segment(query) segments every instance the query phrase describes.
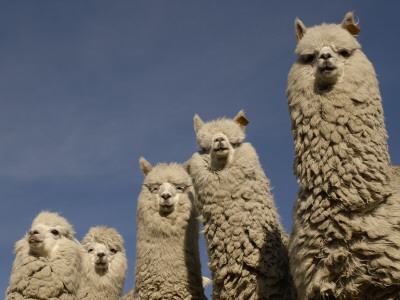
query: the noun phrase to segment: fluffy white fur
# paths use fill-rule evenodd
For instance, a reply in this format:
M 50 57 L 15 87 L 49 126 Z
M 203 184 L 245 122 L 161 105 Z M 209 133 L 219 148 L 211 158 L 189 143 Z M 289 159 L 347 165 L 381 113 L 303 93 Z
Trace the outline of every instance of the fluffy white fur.
M 257 155 L 250 143 L 243 143 L 245 136 L 244 129 L 248 122 L 241 110 L 234 119 L 221 119 L 207 123 L 203 123 L 199 116 L 195 115 L 194 122 L 198 146 L 203 149 L 191 157 L 190 164 L 190 170 L 193 180 L 197 197 L 197 204 L 204 226 L 204 231 L 213 283 L 213 299 L 291 299 L 295 298 L 289 273 L 288 255 L 283 240 L 287 238 L 281 227 L 278 216 L 270 189 L 269 182 L 262 169 Z
M 46 211 L 42 211 L 34 220 L 28 233 L 20 240 L 16 243 L 14 251 L 16 255 L 14 262 L 9 286 L 6 293 L 6 300 L 31 299 L 76 299 L 76 293 L 78 289 L 80 280 L 81 260 L 81 247 L 78 241 L 74 237 L 74 230 L 67 220 L 56 213 Z
M 296 20 L 295 27 L 298 44 L 295 51 L 299 56 L 289 73 L 287 93 L 291 119 L 295 153 L 294 170 L 300 186 L 293 214 L 294 220 L 289 248 L 290 262 L 293 277 L 301 299 L 400 299 L 400 194 L 398 169 L 391 166 L 380 94 L 373 66 L 362 52 L 355 36 L 359 31 L 350 11 L 340 25 L 328 24 L 307 28 L 300 20 Z
M 191 178 L 182 165 L 174 163 L 168 164 L 159 164 L 153 167 L 145 159 L 140 158 L 140 167 L 145 177 L 142 189 L 138 198 L 137 219 L 137 233 L 135 279 L 135 287 L 121 299 L 195 299 L 206 300 L 203 290 L 198 242 L 198 227 L 197 212 L 194 206 L 194 193 Z
M 123 244 L 123 237 L 113 228 L 108 228 L 105 226 L 92 227 L 82 240 L 82 245 L 84 249 L 82 268 L 82 279 L 80 289 L 77 297 L 82 300 L 115 300 L 121 297 L 127 270 L 127 261 Z

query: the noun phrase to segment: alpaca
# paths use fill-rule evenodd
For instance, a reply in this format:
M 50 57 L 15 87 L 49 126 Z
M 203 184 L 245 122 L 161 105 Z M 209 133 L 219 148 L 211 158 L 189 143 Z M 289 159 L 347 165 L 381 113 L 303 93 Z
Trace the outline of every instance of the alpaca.
M 354 21 L 353 13 L 348 12 L 341 24 L 326 24 L 309 28 L 296 18 L 295 27 L 298 44 L 295 51 L 299 57 L 289 72 L 287 93 L 294 144 L 294 171 L 300 185 L 293 213 L 294 220 L 289 243 L 289 251 L 291 271 L 301 299 L 400 299 L 400 207 L 399 172 L 390 163 L 381 99 L 375 72 L 373 66 L 363 53 L 355 36 L 360 31 Z
M 97 300 L 101 299 L 108 300 L 116 300 L 121 297 L 127 270 L 127 261 L 123 244 L 123 238 L 115 229 L 104 226 L 92 227 L 82 240 L 82 245 L 85 251 L 83 255 L 82 268 L 82 277 L 80 289 L 78 293 L 78 299 L 83 300 Z
M 76 299 L 76 293 L 79 287 L 80 280 L 81 260 L 81 247 L 78 241 L 74 237 L 74 230 L 67 220 L 56 213 L 46 211 L 42 211 L 34 220 L 28 233 L 20 240 L 16 243 L 15 248 L 16 257 L 14 261 L 9 286 L 6 293 L 6 300 L 29 299 L 49 299 L 53 300 L 58 299 Z
M 168 164 L 159 164 L 153 167 L 146 159 L 140 158 L 140 168 L 145 177 L 141 192 L 138 198 L 137 219 L 137 243 L 135 275 L 135 287 L 121 299 L 189 299 L 206 300 L 202 282 L 200 259 L 198 244 L 199 229 L 196 210 L 194 204 L 194 192 L 190 176 L 182 165 L 174 163 Z
M 291 299 L 295 297 L 291 284 L 289 272 L 288 254 L 283 241 L 287 238 L 281 226 L 270 189 L 269 181 L 264 174 L 255 150 L 250 143 L 243 143 L 245 136 L 245 127 L 248 121 L 241 110 L 234 119 L 221 119 L 205 123 L 196 114 L 194 118 L 194 127 L 197 137 L 197 143 L 202 150 L 194 154 L 190 161 L 190 169 L 197 197 L 196 203 L 203 222 L 208 255 L 213 284 L 213 299 Z

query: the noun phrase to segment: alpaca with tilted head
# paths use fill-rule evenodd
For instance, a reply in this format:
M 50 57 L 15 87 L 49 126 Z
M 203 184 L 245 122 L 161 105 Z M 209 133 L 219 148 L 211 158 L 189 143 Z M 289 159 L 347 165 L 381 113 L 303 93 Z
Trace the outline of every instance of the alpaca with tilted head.
M 294 171 L 300 186 L 293 212 L 294 220 L 289 245 L 291 271 L 301 299 L 400 299 L 400 204 L 399 171 L 390 163 L 381 99 L 375 72 L 373 66 L 363 53 L 355 36 L 360 31 L 350 11 L 341 24 L 324 24 L 308 28 L 297 18 L 295 28 L 298 44 L 295 51 L 299 57 L 292 67 L 288 76 L 287 94 L 294 140 Z
M 80 283 L 81 259 L 82 249 L 80 244 L 74 237 L 74 230 L 67 220 L 56 213 L 46 211 L 42 211 L 34 220 L 28 233 L 20 240 L 16 243 L 15 248 L 16 257 L 14 261 L 9 286 L 6 293 L 6 300 L 39 299 L 46 299 L 53 300 L 60 299 L 64 300 L 77 299 L 76 294 Z
M 203 223 L 209 261 L 213 284 L 213 299 L 295 299 L 289 272 L 288 257 L 287 250 L 284 244 L 287 237 L 280 224 L 278 215 L 270 189 L 269 181 L 264 174 L 255 150 L 250 143 L 244 143 L 245 134 L 244 130 L 248 122 L 241 110 L 234 119 L 219 119 L 215 121 L 204 123 L 197 114 L 194 118 L 194 126 L 197 137 L 198 146 L 203 149 L 193 155 L 190 161 L 190 170 L 193 180 L 197 197 L 197 204 Z
M 141 192 L 138 198 L 137 217 L 137 233 L 135 279 L 135 286 L 121 299 L 138 299 L 143 300 L 170 299 L 174 300 L 183 299 L 206 300 L 202 283 L 200 259 L 198 244 L 199 228 L 197 212 L 194 205 L 194 192 L 190 176 L 182 165 L 175 163 L 168 164 L 160 163 L 153 167 L 146 159 L 140 157 L 140 168 L 145 177 Z

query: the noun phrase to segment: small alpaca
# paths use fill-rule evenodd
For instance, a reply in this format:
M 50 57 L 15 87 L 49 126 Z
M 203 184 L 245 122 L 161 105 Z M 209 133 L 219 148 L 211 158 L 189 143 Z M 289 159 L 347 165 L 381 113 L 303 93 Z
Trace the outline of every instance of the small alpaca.
M 201 269 L 198 242 L 199 229 L 196 210 L 194 206 L 194 193 L 190 176 L 186 171 L 183 166 L 175 163 L 167 164 L 159 164 L 153 167 L 144 158 L 140 158 L 140 167 L 145 177 L 142 189 L 138 198 L 137 219 L 137 243 L 135 275 L 135 287 L 121 299 L 193 299 L 206 300 L 202 283 Z
M 82 245 L 85 251 L 83 255 L 82 268 L 82 279 L 80 289 L 78 293 L 78 299 L 83 300 L 116 300 L 121 297 L 127 270 L 127 261 L 123 244 L 123 238 L 115 229 L 104 226 L 92 227 L 82 240 Z
M 6 300 L 33 299 L 49 299 L 53 300 L 60 299 L 76 299 L 76 293 L 78 289 L 80 281 L 81 259 L 81 247 L 78 241 L 74 237 L 74 230 L 67 220 L 56 213 L 46 211 L 42 211 L 34 220 L 28 233 L 20 240 L 16 243 L 15 248 L 16 257 L 14 261 L 9 286 L 6 293 Z
M 287 96 L 291 119 L 295 154 L 294 171 L 300 186 L 293 212 L 294 221 L 289 243 L 289 251 L 291 270 L 300 299 L 400 299 L 400 203 L 399 174 L 390 162 L 381 99 L 375 72 L 373 66 L 363 53 L 355 36 L 360 31 L 354 21 L 353 14 L 349 11 L 340 25 L 328 24 L 308 28 L 299 20 L 294 21 L 298 44 L 295 51 L 300 57 L 294 64 L 288 76 Z
M 204 123 L 197 114 L 194 118 L 194 127 L 197 137 L 197 143 L 202 150 L 194 154 L 190 161 L 190 171 L 192 176 L 197 197 L 197 206 L 203 222 L 208 255 L 213 284 L 213 299 L 295 299 L 295 294 L 290 281 L 288 255 L 284 243 L 287 237 L 281 226 L 270 189 L 269 181 L 264 174 L 255 150 L 250 143 L 243 143 L 245 136 L 245 127 L 248 121 L 241 110 L 234 119 L 220 119 L 212 122 Z

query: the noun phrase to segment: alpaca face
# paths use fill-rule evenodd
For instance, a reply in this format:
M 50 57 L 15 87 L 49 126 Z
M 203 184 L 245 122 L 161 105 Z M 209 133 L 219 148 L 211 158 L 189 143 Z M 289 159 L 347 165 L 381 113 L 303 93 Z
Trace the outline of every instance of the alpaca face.
M 61 238 L 61 234 L 59 230 L 58 230 L 56 226 L 51 226 L 44 224 L 34 224 L 30 230 L 29 229 L 28 240 L 30 247 L 30 249 L 34 255 L 38 256 L 51 257 L 55 252 L 57 248 L 57 241 Z
M 102 273 L 108 270 L 109 266 L 112 262 L 116 253 L 117 253 L 117 249 L 116 249 L 112 247 L 107 247 L 105 244 L 96 242 L 92 242 L 85 245 L 84 246 L 88 253 L 91 261 L 97 273 Z
M 227 136 L 224 133 L 220 132 L 216 134 L 210 139 L 212 140 L 210 153 L 211 157 L 211 167 L 215 169 L 221 169 L 231 161 L 233 157 L 234 153 L 234 149 L 237 145 L 230 142 Z
M 231 162 L 236 148 L 241 144 L 245 137 L 244 130 L 245 126 L 248 124 L 248 120 L 244 116 L 243 110 L 242 112 L 241 110 L 233 120 L 227 119 L 221 119 L 205 123 L 201 120 L 199 116 L 195 115 L 194 120 L 194 126 L 197 138 L 198 146 L 204 150 L 205 152 L 210 154 L 210 169 L 218 170 L 222 169 Z
M 139 162 L 141 170 L 145 177 L 142 193 L 146 195 L 147 201 L 141 201 L 142 197 L 139 197 L 139 201 L 138 212 L 142 207 L 146 207 L 146 210 L 157 211 L 164 217 L 168 215 L 175 210 L 176 207 L 186 206 L 188 198 L 187 194 L 191 191 L 187 188 L 191 187 L 191 179 L 189 175 L 182 165 L 174 163 L 168 165 L 163 163 L 157 165 L 153 168 L 149 162 L 142 157 Z
M 307 29 L 300 20 L 296 20 L 296 35 L 298 39 L 298 44 L 295 51 L 299 58 L 298 63 L 303 69 L 302 77 L 313 77 L 315 83 L 315 87 L 320 90 L 324 90 L 334 85 L 340 80 L 345 72 L 347 66 L 352 64 L 353 55 L 360 49 L 360 45 L 348 28 L 349 23 L 353 24 L 352 15 L 350 19 L 345 19 L 341 25 L 331 24 L 325 24 Z
M 316 80 L 322 84 L 334 84 L 338 79 L 342 75 L 345 63 L 345 59 L 349 56 L 349 53 L 344 50 L 339 54 L 334 51 L 331 47 L 325 46 L 317 53 L 317 57 L 315 65 L 315 74 Z
M 160 211 L 165 212 L 169 212 L 173 211 L 174 207 L 178 202 L 180 197 L 184 190 L 185 190 L 186 186 L 182 184 L 173 184 L 169 182 L 162 182 L 164 183 L 154 184 L 149 187 L 149 188 L 156 198 L 158 202 Z

